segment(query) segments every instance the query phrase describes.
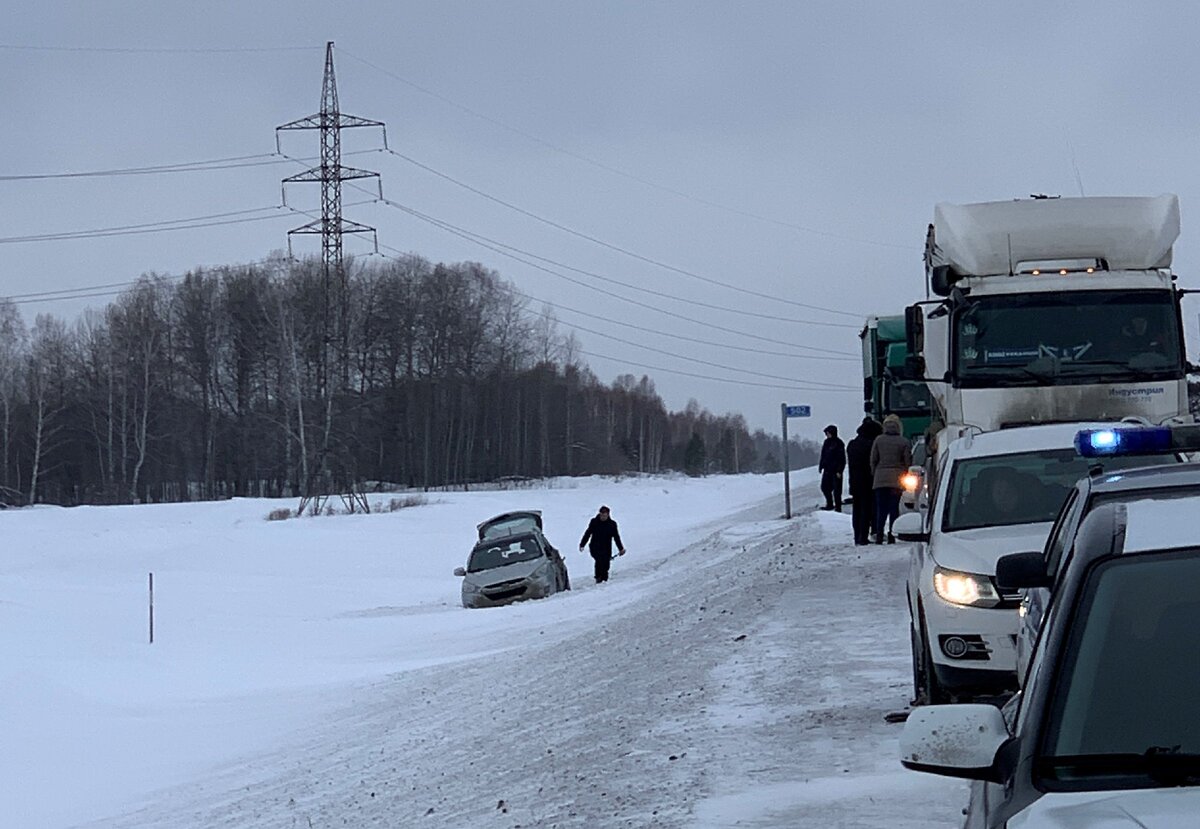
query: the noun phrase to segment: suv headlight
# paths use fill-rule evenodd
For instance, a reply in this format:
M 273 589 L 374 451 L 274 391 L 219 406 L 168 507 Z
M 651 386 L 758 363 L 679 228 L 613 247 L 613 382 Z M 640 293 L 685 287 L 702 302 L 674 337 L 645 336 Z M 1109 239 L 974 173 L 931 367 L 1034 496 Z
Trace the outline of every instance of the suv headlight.
M 463 591 L 466 593 L 478 593 L 482 591 L 482 587 L 479 585 L 469 581 L 463 581 Z
M 935 566 L 933 581 L 936 593 L 943 599 L 954 604 L 978 607 L 993 607 L 999 604 L 1001 599 L 988 576 L 957 571 Z

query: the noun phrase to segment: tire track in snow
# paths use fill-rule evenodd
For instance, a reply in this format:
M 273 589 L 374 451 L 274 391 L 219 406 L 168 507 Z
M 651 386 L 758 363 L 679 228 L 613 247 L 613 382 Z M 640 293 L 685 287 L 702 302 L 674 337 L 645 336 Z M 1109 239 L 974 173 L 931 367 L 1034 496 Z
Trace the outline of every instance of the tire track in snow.
M 880 825 L 855 816 L 869 816 L 873 787 L 882 801 L 911 788 L 892 772 L 908 775 L 926 804 L 932 793 L 920 776 L 899 770 L 894 742 L 898 727 L 882 725 L 882 711 L 902 705 L 907 693 L 907 638 L 895 627 L 903 573 L 896 548 L 867 548 L 887 566 L 821 539 L 821 527 L 811 514 L 784 524 L 774 503 L 745 512 L 737 523 L 636 576 L 640 596 L 580 631 L 579 624 L 544 631 L 535 643 L 508 654 L 406 673 L 351 691 L 344 706 L 292 743 L 218 771 L 197 783 L 162 793 L 143 809 L 91 826 L 237 827 L 615 827 L 736 825 L 705 820 L 762 795 L 793 812 L 795 817 L 750 811 L 745 825 L 812 826 Z M 623 572 L 608 585 L 590 588 L 621 596 Z M 881 635 L 872 639 L 846 625 L 847 618 Z M 807 822 L 819 811 L 845 820 Z M 815 788 L 802 782 L 829 777 L 837 782 Z

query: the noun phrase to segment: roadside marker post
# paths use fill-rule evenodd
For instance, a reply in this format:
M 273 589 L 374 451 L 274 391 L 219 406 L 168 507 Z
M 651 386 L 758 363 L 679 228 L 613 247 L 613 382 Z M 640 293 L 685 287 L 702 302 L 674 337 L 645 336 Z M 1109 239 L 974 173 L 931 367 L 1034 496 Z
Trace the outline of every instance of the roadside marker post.
M 790 486 L 789 439 L 787 425 L 789 417 L 811 417 L 811 407 L 807 405 L 800 405 L 792 406 L 782 403 L 781 410 L 783 449 L 784 484 L 785 500 L 785 518 L 790 521 L 792 514 L 791 509 Z

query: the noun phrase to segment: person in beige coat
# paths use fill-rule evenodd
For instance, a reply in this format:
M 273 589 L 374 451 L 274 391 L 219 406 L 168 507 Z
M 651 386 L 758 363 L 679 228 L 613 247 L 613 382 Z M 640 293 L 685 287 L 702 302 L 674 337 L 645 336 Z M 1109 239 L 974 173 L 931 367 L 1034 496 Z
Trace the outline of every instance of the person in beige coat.
M 872 472 L 875 501 L 873 536 L 874 543 L 883 544 L 884 526 L 886 520 L 888 543 L 894 543 L 892 525 L 898 515 L 902 490 L 900 480 L 912 463 L 911 444 L 903 435 L 899 418 L 892 413 L 883 420 L 883 433 L 876 438 L 872 446 L 870 459 Z

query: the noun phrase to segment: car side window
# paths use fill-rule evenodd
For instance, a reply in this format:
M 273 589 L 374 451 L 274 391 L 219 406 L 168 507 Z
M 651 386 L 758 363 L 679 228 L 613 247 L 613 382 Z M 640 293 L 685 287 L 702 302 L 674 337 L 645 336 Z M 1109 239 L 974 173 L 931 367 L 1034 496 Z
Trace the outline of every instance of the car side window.
M 935 522 L 935 514 L 940 515 L 941 508 L 940 497 L 943 479 L 947 476 L 940 474 L 940 470 L 935 467 L 931 479 L 931 491 L 925 514 L 925 532 L 932 532 Z M 948 461 L 944 456 L 940 460 L 939 467 Z
M 1086 499 L 1081 497 L 1079 489 L 1075 488 L 1068 497 L 1057 517 L 1047 542 L 1044 555 L 1046 563 L 1046 570 L 1049 575 L 1055 575 L 1061 563 L 1066 546 L 1072 541 L 1075 529 L 1079 522 L 1079 514 Z

